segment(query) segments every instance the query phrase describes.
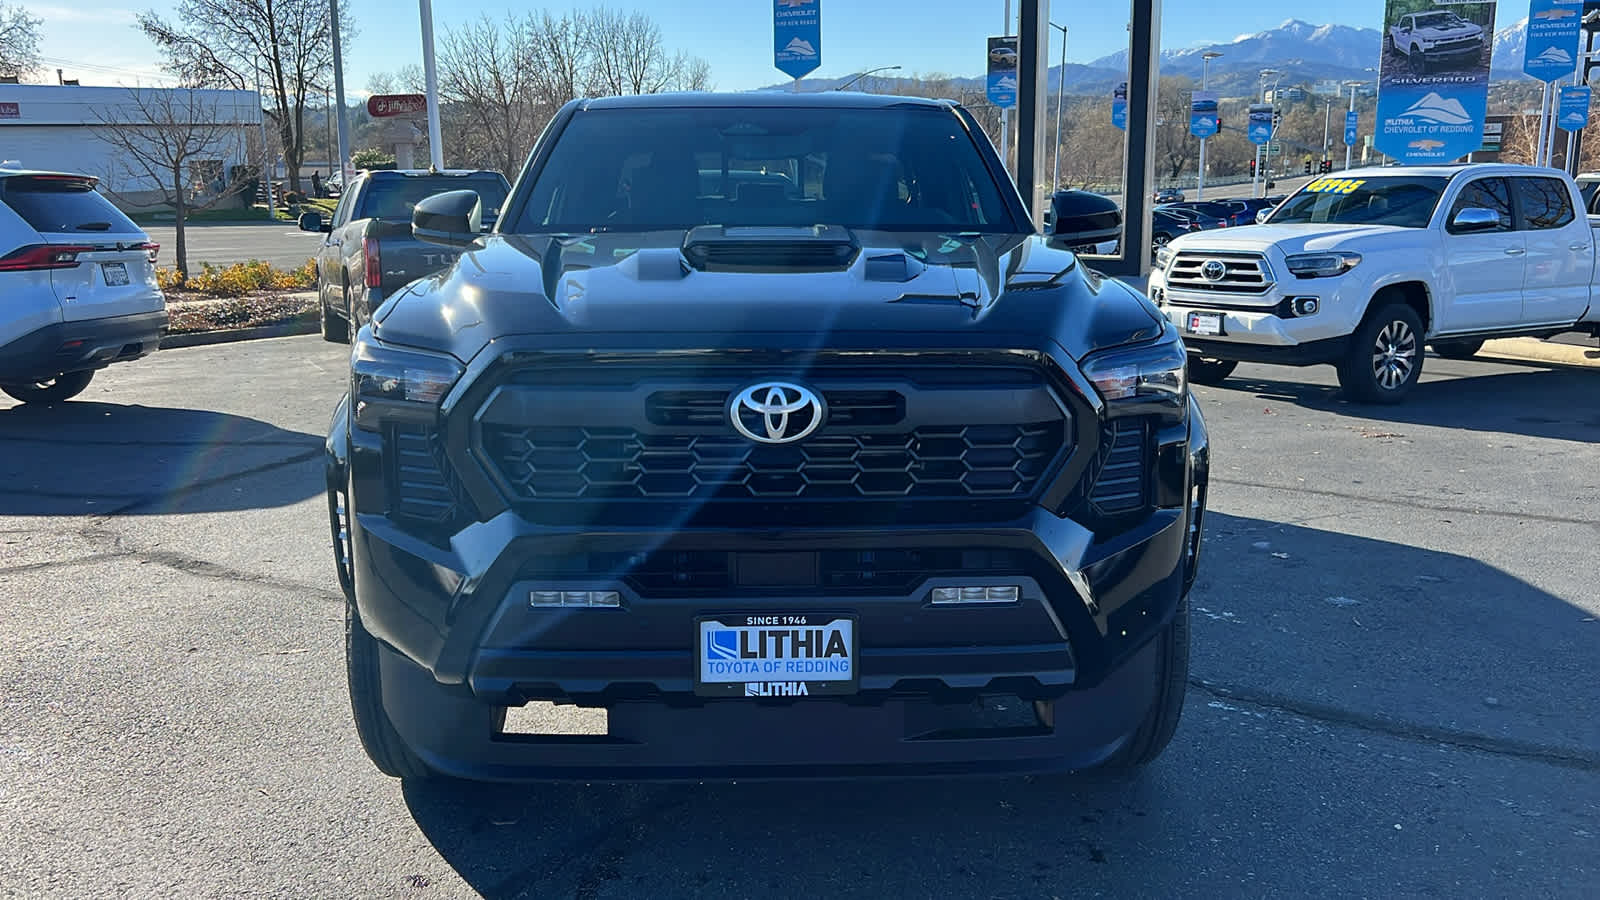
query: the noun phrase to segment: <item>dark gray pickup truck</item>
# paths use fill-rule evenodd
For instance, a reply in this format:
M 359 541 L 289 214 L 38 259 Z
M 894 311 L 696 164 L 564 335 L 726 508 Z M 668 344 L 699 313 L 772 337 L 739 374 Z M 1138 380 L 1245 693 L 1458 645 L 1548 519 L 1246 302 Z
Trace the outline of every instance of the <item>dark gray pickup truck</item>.
M 327 236 L 317 251 L 316 263 L 323 338 L 331 342 L 347 343 L 386 298 L 411 281 L 441 271 L 451 264 L 458 254 L 440 246 L 422 243 L 411 235 L 412 208 L 422 199 L 440 193 L 463 189 L 475 191 L 482 198 L 484 227 L 491 227 L 511 187 L 502 173 L 488 170 L 379 170 L 360 172 L 341 197 L 330 222 L 314 211 L 301 216 L 300 230 L 324 232 Z

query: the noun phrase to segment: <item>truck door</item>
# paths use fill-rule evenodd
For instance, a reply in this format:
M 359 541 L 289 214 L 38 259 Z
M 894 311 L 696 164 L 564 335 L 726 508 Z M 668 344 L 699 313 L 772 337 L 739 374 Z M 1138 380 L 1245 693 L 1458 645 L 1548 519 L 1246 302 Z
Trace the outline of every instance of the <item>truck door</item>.
M 1505 328 L 1521 320 L 1527 246 L 1526 234 L 1515 229 L 1512 203 L 1507 179 L 1495 176 L 1476 179 L 1465 185 L 1455 199 L 1445 220 L 1444 248 L 1447 271 L 1441 274 L 1453 285 L 1453 297 L 1440 305 L 1437 332 L 1448 333 Z M 1496 214 L 1499 224 L 1487 229 L 1468 229 L 1457 225 L 1456 217 L 1466 209 L 1488 209 Z
M 1526 237 L 1526 248 L 1522 320 L 1527 325 L 1572 324 L 1582 317 L 1590 302 L 1590 289 L 1594 268 L 1594 253 L 1591 229 L 1586 216 L 1578 216 L 1568 183 L 1563 178 L 1546 176 L 1516 176 L 1511 179 L 1518 207 L 1518 228 Z

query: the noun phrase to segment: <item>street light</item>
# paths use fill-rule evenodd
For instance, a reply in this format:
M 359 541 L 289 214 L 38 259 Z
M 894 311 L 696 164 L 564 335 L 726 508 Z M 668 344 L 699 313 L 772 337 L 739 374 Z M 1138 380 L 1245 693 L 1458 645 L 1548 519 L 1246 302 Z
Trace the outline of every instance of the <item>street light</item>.
M 1197 201 L 1203 200 L 1203 196 L 1207 163 L 1207 138 L 1203 137 L 1200 140 L 1199 160 L 1198 165 L 1199 171 L 1196 197 Z M 1224 56 L 1222 52 L 1213 50 L 1202 53 L 1202 78 L 1201 87 L 1202 91 L 1206 90 L 1209 63 L 1212 59 Z
M 1276 123 L 1277 83 L 1275 80 L 1272 98 L 1272 111 L 1273 121 L 1268 137 L 1268 141 L 1266 145 L 1258 145 L 1256 153 L 1257 165 L 1252 187 L 1252 196 L 1256 196 L 1261 184 L 1261 174 L 1263 169 L 1270 164 L 1270 143 L 1275 134 Z M 1259 72 L 1262 95 L 1262 102 L 1266 100 L 1265 95 L 1266 85 L 1269 79 L 1280 78 L 1282 73 L 1274 69 L 1263 69 Z M 1263 146 L 1266 148 L 1265 160 L 1263 162 Z
M 1065 69 L 1067 52 L 1068 28 L 1054 23 L 1050 21 L 1049 26 L 1062 32 L 1062 42 L 1061 63 L 1058 76 L 1054 165 L 1053 192 L 1060 190 L 1060 168 L 1062 117 L 1062 105 L 1065 89 Z
M 899 65 L 893 65 L 891 66 L 885 66 L 865 71 L 855 76 L 845 83 L 835 88 L 834 91 L 842 91 L 854 84 L 858 80 L 876 72 L 890 70 L 898 70 L 902 67 Z

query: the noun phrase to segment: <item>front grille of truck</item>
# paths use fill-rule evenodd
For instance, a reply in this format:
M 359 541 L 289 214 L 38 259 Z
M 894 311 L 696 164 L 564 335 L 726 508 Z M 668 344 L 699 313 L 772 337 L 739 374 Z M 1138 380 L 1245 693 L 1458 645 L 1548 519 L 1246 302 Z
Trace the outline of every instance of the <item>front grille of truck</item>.
M 1431 52 L 1440 53 L 1469 52 L 1482 49 L 1483 43 L 1477 39 L 1463 39 L 1435 44 Z
M 832 500 L 870 498 L 959 499 L 1030 496 L 1064 444 L 1063 420 L 1010 425 L 940 426 L 883 433 L 826 433 L 789 445 L 758 445 L 736 434 L 647 433 L 631 429 L 555 427 L 494 427 L 485 430 L 485 447 L 519 500 L 784 500 Z
M 796 380 L 820 394 L 828 408 L 826 422 L 812 434 L 792 443 L 763 445 L 738 434 L 727 413 L 735 394 L 761 379 L 706 371 L 688 379 L 658 370 L 630 373 L 596 366 L 585 383 L 569 371 L 511 381 L 487 399 L 473 437 L 474 450 L 508 501 L 535 521 L 585 524 L 704 521 L 713 511 L 728 522 L 800 525 L 850 525 L 893 518 L 915 522 L 914 506 L 937 517 L 973 520 L 1014 518 L 1022 505 L 1036 500 L 1070 453 L 1074 431 L 1072 414 L 1038 372 L 1024 368 L 994 370 L 975 366 L 925 372 L 904 368 L 814 372 Z
M 1266 294 L 1274 285 L 1273 275 L 1264 257 L 1257 253 L 1226 252 L 1182 251 L 1175 256 L 1166 273 L 1166 287 L 1170 290 L 1231 294 Z M 1212 261 L 1221 262 L 1224 268 L 1221 278 L 1207 278 L 1204 273 L 1206 264 Z

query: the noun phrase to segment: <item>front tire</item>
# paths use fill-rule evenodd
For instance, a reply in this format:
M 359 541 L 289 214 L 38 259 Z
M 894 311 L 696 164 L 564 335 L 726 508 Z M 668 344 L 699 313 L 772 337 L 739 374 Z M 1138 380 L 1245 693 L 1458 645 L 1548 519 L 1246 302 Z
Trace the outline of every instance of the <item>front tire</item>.
M 1188 360 L 1188 379 L 1193 383 L 1211 386 L 1220 384 L 1231 375 L 1238 365 L 1238 361 L 1211 359 L 1191 355 Z
M 1421 321 L 1415 310 L 1403 303 L 1388 303 L 1370 314 L 1352 337 L 1349 350 L 1338 366 L 1338 381 L 1347 395 L 1358 402 L 1381 404 L 1398 404 L 1411 392 L 1420 378 L 1423 362 Z
M 1482 348 L 1485 340 L 1479 339 L 1477 340 L 1456 340 L 1435 342 L 1431 345 L 1434 351 L 1441 357 L 1454 360 L 1465 360 L 1473 358 Z
M 14 384 L 0 385 L 0 391 L 23 403 L 29 404 L 48 405 L 62 402 L 78 395 L 88 386 L 94 375 L 93 369 L 58 375 L 51 379 L 24 384 Z
M 1133 735 L 1102 768 L 1115 772 L 1127 772 L 1147 765 L 1159 757 L 1170 743 L 1180 720 L 1186 696 L 1190 653 L 1190 630 L 1187 593 L 1180 600 L 1173 619 L 1157 637 L 1159 658 L 1157 695 L 1145 718 Z
M 375 766 L 384 774 L 395 778 L 424 780 L 436 778 L 437 774 L 412 752 L 394 726 L 383 707 L 379 658 L 382 651 L 378 641 L 361 624 L 354 603 L 347 601 L 345 605 L 347 681 L 355 727 L 364 751 Z

